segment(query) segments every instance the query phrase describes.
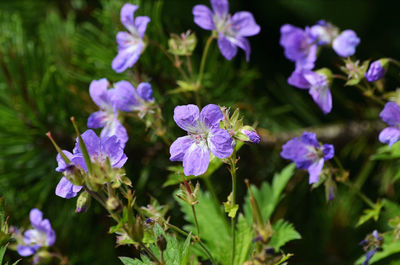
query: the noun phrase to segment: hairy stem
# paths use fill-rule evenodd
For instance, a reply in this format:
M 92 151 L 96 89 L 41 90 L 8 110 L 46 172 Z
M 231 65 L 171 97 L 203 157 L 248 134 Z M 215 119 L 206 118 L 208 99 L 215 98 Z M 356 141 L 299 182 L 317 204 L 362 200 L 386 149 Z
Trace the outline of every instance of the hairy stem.
M 237 163 L 236 154 L 236 149 L 234 149 L 232 154 L 230 158 L 230 171 L 232 178 L 232 205 L 235 205 L 236 201 L 236 177 L 237 179 L 236 172 L 237 168 L 236 167 L 236 161 Z M 236 213 L 235 215 L 231 220 L 232 241 L 232 253 L 231 264 L 233 265 L 234 263 L 235 252 L 236 240 L 236 231 L 235 227 L 236 221 Z

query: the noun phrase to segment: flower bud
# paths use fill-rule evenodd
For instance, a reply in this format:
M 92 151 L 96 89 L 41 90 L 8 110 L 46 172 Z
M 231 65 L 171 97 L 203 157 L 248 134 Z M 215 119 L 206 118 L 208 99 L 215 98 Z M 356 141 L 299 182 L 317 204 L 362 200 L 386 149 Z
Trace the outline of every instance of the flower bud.
M 143 238 L 144 234 L 144 229 L 142 220 L 140 216 L 138 216 L 133 226 L 133 231 L 132 236 L 133 234 L 133 240 L 137 242 L 141 242 Z
M 159 235 L 157 238 L 157 239 L 156 243 L 158 247 L 161 251 L 165 251 L 165 250 L 167 246 L 167 242 L 164 236 L 163 235 Z
M 119 202 L 116 198 L 112 197 L 110 197 L 109 199 L 108 197 L 106 204 L 107 210 L 113 211 L 118 208 L 119 204 Z
M 90 203 L 91 198 L 89 193 L 85 191 L 84 191 L 82 192 L 81 192 L 77 200 L 76 208 L 75 212 L 77 213 L 81 213 L 85 211 L 88 207 Z
M 373 62 L 371 63 L 368 70 L 365 74 L 365 77 L 369 82 L 373 82 L 378 80 L 382 78 L 385 74 L 387 70 L 389 60 L 385 58 L 386 59 L 381 59 Z
M 171 37 L 168 42 L 169 48 L 169 52 L 175 55 L 182 56 L 190 56 L 195 48 L 197 43 L 197 39 L 195 34 L 190 32 L 190 30 L 185 33 L 183 33 L 179 35 L 175 34 L 171 34 Z
M 34 255 L 33 260 L 33 264 L 38 265 L 40 265 L 49 264 L 52 258 L 51 254 L 46 250 L 41 250 Z

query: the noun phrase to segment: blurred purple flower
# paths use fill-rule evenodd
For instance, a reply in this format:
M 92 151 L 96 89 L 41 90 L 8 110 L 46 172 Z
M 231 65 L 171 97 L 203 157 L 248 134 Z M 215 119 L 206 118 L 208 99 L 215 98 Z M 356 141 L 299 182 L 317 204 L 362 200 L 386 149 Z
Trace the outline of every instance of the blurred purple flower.
M 23 244 L 18 244 L 17 249 L 19 255 L 24 256 L 29 256 L 34 254 L 42 247 L 52 246 L 55 242 L 56 238 L 56 234 L 52 228 L 49 219 L 43 219 L 43 215 L 41 211 L 35 208 L 30 211 L 30 219 L 33 229 L 30 229 L 24 232 Z
M 380 118 L 390 126 L 386 128 L 379 134 L 379 140 L 380 142 L 388 144 L 390 148 L 394 143 L 395 143 L 400 140 L 400 106 L 394 102 L 388 102 L 380 114 Z
M 250 12 L 242 11 L 235 13 L 232 17 L 229 13 L 229 5 L 227 0 L 210 0 L 212 8 L 212 12 L 206 5 L 195 5 L 192 12 L 194 16 L 194 21 L 197 25 L 206 30 L 215 30 L 218 34 L 218 45 L 222 54 L 227 60 L 231 60 L 237 53 L 237 47 L 238 47 L 244 50 L 246 55 L 246 60 L 249 61 L 251 49 L 249 42 L 245 37 L 254 36 L 260 32 L 260 26 L 255 21 L 253 16 Z
M 116 88 L 108 89 L 109 84 L 108 80 L 104 78 L 99 80 L 93 80 L 90 85 L 89 90 L 90 95 L 92 99 L 95 103 L 100 109 L 100 111 L 95 112 L 90 115 L 87 123 L 87 127 L 92 129 L 103 128 L 101 132 L 101 137 L 111 136 L 116 135 L 123 145 L 128 141 L 128 135 L 125 129 L 118 119 L 118 113 L 117 108 L 113 100 L 115 96 L 116 92 Z
M 189 104 L 175 107 L 174 114 L 174 120 L 179 127 L 188 132 L 187 136 L 180 137 L 173 142 L 170 148 L 170 161 L 183 161 L 183 171 L 186 176 L 192 175 L 197 176 L 206 172 L 209 162 L 210 151 L 217 157 L 222 159 L 228 157 L 232 154 L 233 150 L 234 141 L 226 130 L 219 128 L 219 122 L 224 118 L 219 106 L 212 104 L 207 105 L 200 111 L 196 105 Z
M 334 39 L 335 38 L 337 37 L 338 33 L 338 29 L 330 23 L 329 23 L 324 20 L 319 20 L 316 25 L 312 26 L 310 29 L 310 33 L 312 37 L 316 40 L 318 45 L 330 45 Z
M 309 93 L 312 97 L 315 103 L 320 107 L 324 114 L 326 114 L 330 112 L 332 108 L 332 96 L 330 91 L 329 84 L 327 76 L 321 73 L 314 72 L 310 70 L 304 69 L 296 69 L 288 79 L 289 84 L 298 88 L 305 89 L 309 89 Z
M 379 234 L 377 230 L 374 230 L 371 234 L 366 237 L 366 239 L 362 240 L 359 244 L 364 246 L 364 250 L 367 251 L 366 256 L 365 254 L 366 257 L 362 265 L 368 265 L 371 259 L 378 250 L 383 242 L 383 239 Z M 372 234 L 372 238 L 371 236 Z
M 386 72 L 386 70 L 382 64 L 382 62 L 381 60 L 377 60 L 370 64 L 368 71 L 365 73 L 365 77 L 369 82 L 373 82 L 383 78 Z
M 150 21 L 150 18 L 146 16 L 139 16 L 135 18 L 134 15 L 135 11 L 140 7 L 127 3 L 122 8 L 120 14 L 121 18 L 121 22 L 129 32 L 118 32 L 116 39 L 118 46 L 118 54 L 114 59 L 112 63 L 112 67 L 114 71 L 120 73 L 131 67 L 136 63 L 139 58 L 144 47 L 143 39 L 147 26 Z
M 301 137 L 294 138 L 290 140 L 284 145 L 283 144 L 281 155 L 283 158 L 291 160 L 297 164 L 297 168 L 308 170 L 310 176 L 309 181 L 310 184 L 317 182 L 325 161 L 331 159 L 334 155 L 334 149 L 333 145 L 327 144 L 321 145 L 317 140 L 315 133 L 308 132 L 304 132 Z
M 82 189 L 82 186 L 78 186 L 71 183 L 66 176 L 74 174 L 74 170 L 75 166 L 72 164 L 67 164 L 61 156 L 59 153 L 56 158 L 58 165 L 56 169 L 57 172 L 62 172 L 64 175 L 59 182 L 56 188 L 55 192 L 57 196 L 68 199 L 72 198 L 77 196 L 78 192 Z M 69 152 L 64 150 L 62 151 L 69 160 L 72 160 L 73 156 L 74 155 Z
M 127 112 L 134 111 L 139 111 L 139 116 L 143 117 L 149 110 L 149 106 L 154 102 L 152 86 L 147 82 L 143 82 L 139 84 L 137 90 L 127 81 L 121 81 L 114 84 L 115 92 L 113 98 L 115 105 L 119 110 Z
M 317 47 L 315 39 L 311 34 L 309 28 L 307 28 L 304 30 L 289 24 L 285 24 L 280 28 L 281 33 L 280 44 L 284 49 L 284 53 L 286 58 L 296 63 L 296 69 L 308 69 L 310 70 L 314 68 L 314 64 L 316 60 Z
M 339 36 L 334 39 L 333 44 L 332 46 L 334 50 L 339 56 L 344 57 L 352 56 L 355 52 L 356 48 L 360 42 L 360 40 L 357 36 L 355 32 L 352 30 L 344 30 Z

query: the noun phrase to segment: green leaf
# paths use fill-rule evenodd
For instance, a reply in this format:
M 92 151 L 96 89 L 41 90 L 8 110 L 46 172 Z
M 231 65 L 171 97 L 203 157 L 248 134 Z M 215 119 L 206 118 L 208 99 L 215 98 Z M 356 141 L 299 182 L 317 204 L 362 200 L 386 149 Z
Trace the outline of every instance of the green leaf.
M 188 260 L 189 254 L 189 248 L 191 240 L 191 236 L 192 236 L 191 232 L 190 232 L 185 241 L 182 248 L 183 248 L 182 253 L 182 257 L 180 265 L 186 265 Z
M 119 258 L 122 262 L 125 265 L 152 265 L 152 263 L 146 256 L 142 256 L 143 261 L 142 261 L 138 259 L 134 259 L 127 257 L 119 257 Z
M 378 148 L 377 152 L 371 157 L 371 159 L 376 160 L 385 160 L 396 159 L 400 158 L 400 142 L 397 142 L 390 147 L 387 145 L 381 146 L 383 147 Z
M 368 221 L 368 220 L 373 219 L 376 221 L 378 220 L 381 210 L 385 203 L 378 201 L 372 209 L 367 209 L 363 211 L 363 215 L 361 216 L 360 217 L 358 223 L 356 224 L 356 228 L 357 227 L 363 224 Z
M 4 255 L 7 248 L 8 244 L 5 245 L 0 248 L 0 265 L 2 264 Z
M 233 204 L 232 198 L 232 194 L 231 192 L 227 199 L 227 200 L 228 201 L 223 203 L 225 211 L 228 215 L 229 217 L 233 218 L 235 217 L 237 212 L 239 208 L 239 205 L 237 204 Z
M 247 259 L 252 241 L 253 237 L 253 232 L 251 226 L 249 226 L 246 220 L 242 214 L 240 214 L 238 219 L 236 236 L 236 243 L 235 250 L 234 265 L 242 265 Z
M 276 252 L 284 245 L 288 242 L 297 239 L 301 239 L 301 235 L 297 232 L 292 224 L 282 219 L 279 219 L 273 226 L 274 233 L 273 234 L 271 238 L 270 244 L 271 248 L 272 246 Z
M 16 265 L 23 259 L 20 259 L 18 260 L 11 265 Z
M 263 222 L 266 222 L 271 216 L 278 204 L 283 198 L 284 196 L 282 193 L 288 182 L 293 175 L 295 168 L 295 164 L 293 163 L 285 167 L 281 172 L 274 175 L 272 183 L 272 187 L 268 182 L 264 182 L 259 189 L 252 185 L 251 188 L 255 198 L 260 208 L 261 213 L 263 218 Z M 248 194 L 245 199 L 244 210 L 245 215 L 246 219 L 251 226 L 253 222 L 252 206 L 251 208 L 250 195 Z

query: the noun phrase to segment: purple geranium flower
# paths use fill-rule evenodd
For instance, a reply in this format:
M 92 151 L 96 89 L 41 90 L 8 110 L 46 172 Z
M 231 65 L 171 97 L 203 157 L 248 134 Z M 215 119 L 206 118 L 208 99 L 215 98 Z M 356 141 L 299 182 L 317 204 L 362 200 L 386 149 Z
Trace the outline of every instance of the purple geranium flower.
M 222 54 L 227 60 L 231 60 L 237 53 L 237 47 L 238 47 L 244 50 L 246 54 L 246 60 L 249 61 L 251 51 L 249 42 L 245 37 L 254 36 L 260 32 L 260 27 L 255 21 L 253 15 L 249 12 L 244 11 L 238 12 L 231 16 L 229 13 L 229 5 L 227 0 L 210 0 L 212 8 L 212 12 L 206 5 L 196 5 L 193 9 L 194 21 L 197 25 L 206 30 L 215 30 L 218 34 L 218 45 Z
M 380 142 L 389 144 L 389 148 L 390 147 L 395 143 L 400 140 L 400 106 L 394 102 L 388 102 L 380 114 L 380 118 L 390 126 L 390 127 L 385 128 L 379 135 L 379 140 Z
M 72 164 L 67 164 L 61 156 L 62 155 L 58 154 L 56 159 L 58 163 L 58 167 L 56 169 L 57 172 L 62 172 L 64 175 L 59 182 L 56 188 L 55 192 L 57 196 L 68 199 L 72 198 L 77 196 L 78 192 L 82 189 L 82 186 L 78 186 L 71 183 L 66 176 L 74 174 L 74 172 L 75 166 L 71 163 Z M 63 150 L 62 152 L 64 153 L 67 158 L 71 161 L 74 155 L 67 151 Z
M 92 99 L 101 110 L 93 113 L 89 116 L 87 124 L 88 128 L 96 129 L 97 128 L 103 128 L 101 132 L 101 137 L 110 136 L 116 135 L 123 145 L 127 142 L 128 136 L 126 130 L 123 126 L 118 119 L 118 113 L 117 108 L 113 101 L 113 97 L 115 96 L 116 90 L 115 88 L 109 89 L 108 90 L 109 82 L 105 78 L 98 80 L 93 80 L 90 85 L 89 90 L 90 95 Z
M 119 140 L 116 136 L 107 137 L 98 137 L 93 130 L 87 130 L 81 135 L 83 142 L 84 142 L 91 160 L 91 162 L 100 165 L 104 165 L 107 158 L 109 159 L 112 167 L 115 168 L 121 168 L 125 163 L 127 161 L 127 157 L 124 153 L 123 148 Z M 83 155 L 79 146 L 78 138 L 73 151 L 74 155 L 71 160 L 75 164 L 87 172 L 87 167 L 85 163 Z
M 154 101 L 152 88 L 150 84 L 146 82 L 143 82 L 138 85 L 137 90 L 127 81 L 119 81 L 114 86 L 116 91 L 115 91 L 113 99 L 117 108 L 122 111 L 130 112 L 131 111 L 139 111 L 139 116 L 143 117 L 149 110 L 149 108 Z
M 127 3 L 122 8 L 120 14 L 121 18 L 121 22 L 129 32 L 118 32 L 116 39 L 118 46 L 118 54 L 114 59 L 112 63 L 112 67 L 114 71 L 120 73 L 131 67 L 136 63 L 139 58 L 144 47 L 143 39 L 147 26 L 150 21 L 150 18 L 146 16 L 139 16 L 134 18 L 135 11 L 140 7 Z
M 360 42 L 360 40 L 357 36 L 355 32 L 352 30 L 344 30 L 339 36 L 334 39 L 333 44 L 332 46 L 334 50 L 339 56 L 344 57 L 352 56 L 355 52 L 356 47 L 357 47 Z
M 317 47 L 315 39 L 311 34 L 308 28 L 304 30 L 289 24 L 285 24 L 280 29 L 281 33 L 280 44 L 284 49 L 284 53 L 286 58 L 296 63 L 296 69 L 313 69 L 316 59 Z
M 170 161 L 183 161 L 183 171 L 186 176 L 193 175 L 197 176 L 205 173 L 208 167 L 210 152 L 219 158 L 227 158 L 232 154 L 234 142 L 229 133 L 225 130 L 219 127 L 219 123 L 223 119 L 223 115 L 220 109 L 217 105 L 211 104 L 207 105 L 200 111 L 196 105 L 189 104 L 175 107 L 174 114 L 174 120 L 179 127 L 188 132 L 188 136 L 180 137 L 170 146 Z
M 289 84 L 302 89 L 309 89 L 309 93 L 312 97 L 315 103 L 320 107 L 322 111 L 326 114 L 330 112 L 332 108 L 332 96 L 329 88 L 329 84 L 327 76 L 321 73 L 314 72 L 310 70 L 304 69 L 296 69 L 288 79 Z
M 309 181 L 310 184 L 317 182 L 325 161 L 331 159 L 334 155 L 334 149 L 333 145 L 327 144 L 321 145 L 317 140 L 315 133 L 308 132 L 304 132 L 301 137 L 294 138 L 288 141 L 282 148 L 281 156 L 286 159 L 289 159 L 296 163 L 297 168 L 308 170 L 309 174 L 310 174 Z
M 365 73 L 365 77 L 369 82 L 373 82 L 383 78 L 386 72 L 386 70 L 383 64 L 382 65 L 382 60 L 377 60 L 370 64 L 368 71 Z
M 43 213 L 38 209 L 32 209 L 30 212 L 30 219 L 33 229 L 28 230 L 24 233 L 23 244 L 18 244 L 17 249 L 19 255 L 24 256 L 29 256 L 35 254 L 41 247 L 52 246 L 55 242 L 56 238 L 56 234 L 52 228 L 49 219 L 43 219 Z

